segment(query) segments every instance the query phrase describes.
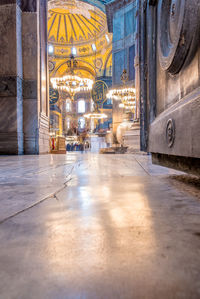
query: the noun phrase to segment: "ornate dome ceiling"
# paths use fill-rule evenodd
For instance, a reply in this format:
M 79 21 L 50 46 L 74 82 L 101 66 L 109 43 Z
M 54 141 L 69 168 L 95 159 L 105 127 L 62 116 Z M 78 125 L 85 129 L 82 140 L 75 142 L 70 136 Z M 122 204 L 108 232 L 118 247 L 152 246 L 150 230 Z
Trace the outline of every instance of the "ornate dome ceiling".
M 75 48 L 75 54 L 78 66 L 75 71 L 76 75 L 91 78 L 98 76 L 111 76 L 112 68 L 112 34 L 108 33 L 106 16 L 103 10 L 91 4 L 94 2 L 98 2 L 98 0 L 50 0 L 48 3 L 48 39 L 49 45 L 52 45 L 53 51 L 49 55 L 49 64 L 50 76 L 63 76 L 69 71 L 67 62 L 72 53 L 73 48 Z
M 48 37 L 49 41 L 53 44 L 59 44 L 63 45 L 68 46 L 73 43 L 75 45 L 86 44 L 94 42 L 95 39 L 98 39 L 107 32 L 107 28 L 106 17 L 104 13 L 99 9 L 89 4 L 74 0 L 68 0 L 67 2 L 63 0 L 50 0 L 49 3 L 48 30 Z

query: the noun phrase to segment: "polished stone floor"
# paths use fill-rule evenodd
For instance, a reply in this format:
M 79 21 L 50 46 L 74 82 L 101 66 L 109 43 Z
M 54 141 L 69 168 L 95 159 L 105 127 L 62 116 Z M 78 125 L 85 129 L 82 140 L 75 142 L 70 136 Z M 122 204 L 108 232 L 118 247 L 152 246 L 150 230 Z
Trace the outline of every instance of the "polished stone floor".
M 7 299 L 141 299 L 187 299 L 200 298 L 200 200 L 173 185 L 168 177 L 173 174 L 179 175 L 179 173 L 165 168 L 151 165 L 150 156 L 140 155 L 113 155 L 79 154 L 72 153 L 67 155 L 57 155 L 6 157 L 0 157 L 0 299 Z

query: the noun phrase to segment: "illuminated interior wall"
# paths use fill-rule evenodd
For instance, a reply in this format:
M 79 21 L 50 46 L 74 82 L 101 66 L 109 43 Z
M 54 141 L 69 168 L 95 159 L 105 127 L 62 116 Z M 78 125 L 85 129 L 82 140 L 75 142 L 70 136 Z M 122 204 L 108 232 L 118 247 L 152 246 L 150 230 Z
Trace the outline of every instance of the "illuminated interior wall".
M 107 21 L 104 9 L 100 9 L 102 5 L 100 5 L 100 8 L 81 1 L 69 0 L 70 1 L 54 0 L 49 0 L 48 32 L 49 54 L 49 65 L 50 77 L 60 77 L 70 72 L 70 69 L 67 64 L 71 54 L 73 53 L 78 64 L 74 72 L 78 76 L 92 79 L 99 78 L 112 78 L 112 33 L 108 33 Z M 63 127 L 65 132 L 66 124 L 64 118 L 70 116 L 72 128 L 74 127 L 78 120 L 79 116 L 76 111 L 75 103 L 74 102 L 72 111 L 66 115 L 66 111 L 61 111 L 63 117 Z M 87 103 L 90 99 L 90 95 L 87 95 Z M 53 106 L 51 111 L 53 111 Z M 87 107 L 87 112 L 89 112 Z
M 129 76 L 129 81 L 126 83 L 131 86 L 135 86 L 135 70 L 134 63 L 135 55 L 136 21 L 135 17 L 136 13 L 136 1 L 132 1 L 132 2 L 124 7 L 117 9 L 113 12 L 113 47 L 112 51 L 113 57 L 113 63 L 112 67 L 113 71 L 113 87 L 120 87 L 123 83 L 121 80 L 121 76 L 124 69 L 128 70 L 127 71 Z M 119 102 L 114 100 L 113 107 L 113 133 L 115 134 L 118 126 L 119 126 L 125 117 L 123 108 L 119 108 Z
M 90 5 L 79 1 L 79 5 L 77 7 L 77 2 L 64 2 L 62 7 L 56 7 L 54 1 L 50 1 L 49 9 L 48 28 L 48 40 L 49 44 L 52 48 L 53 52 L 49 54 L 49 60 L 50 76 L 63 76 L 68 70 L 66 62 L 69 58 L 72 52 L 72 48 L 76 48 L 76 58 L 78 62 L 78 67 L 76 71 L 77 75 L 84 77 L 94 78 L 96 76 L 112 76 L 112 34 L 108 33 L 106 17 L 105 13 L 96 7 Z M 59 1 L 58 6 L 61 4 Z

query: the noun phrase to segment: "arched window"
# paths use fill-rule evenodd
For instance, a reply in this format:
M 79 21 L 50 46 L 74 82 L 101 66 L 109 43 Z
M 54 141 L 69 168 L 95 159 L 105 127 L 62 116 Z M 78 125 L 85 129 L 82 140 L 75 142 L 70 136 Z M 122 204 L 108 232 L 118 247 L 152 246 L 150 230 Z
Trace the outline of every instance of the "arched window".
M 91 100 L 90 105 L 90 110 L 92 113 L 95 109 L 95 105 L 93 100 Z
M 77 49 L 74 47 L 71 48 L 71 53 L 72 55 L 76 55 L 77 53 Z
M 85 109 L 86 111 L 85 106 L 85 100 L 79 100 L 78 103 L 78 113 L 85 113 Z
M 84 117 L 80 117 L 79 119 L 79 123 L 77 124 L 79 124 L 79 128 L 82 129 L 86 128 L 85 127 L 85 118 Z
M 66 101 L 66 112 L 70 112 L 71 110 L 71 102 L 70 101 Z
M 69 131 L 70 127 L 70 118 L 68 118 L 66 122 L 67 128 Z

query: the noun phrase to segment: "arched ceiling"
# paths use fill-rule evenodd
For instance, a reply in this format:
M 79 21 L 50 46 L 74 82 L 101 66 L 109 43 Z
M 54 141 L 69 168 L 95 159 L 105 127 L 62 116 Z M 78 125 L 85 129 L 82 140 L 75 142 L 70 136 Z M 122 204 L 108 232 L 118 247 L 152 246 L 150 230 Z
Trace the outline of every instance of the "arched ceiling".
M 102 10 L 95 6 L 88 3 L 89 2 L 100 2 L 96 0 L 50 0 L 48 3 L 48 43 L 54 46 L 54 50 L 53 54 L 49 54 L 49 63 L 51 76 L 63 76 L 68 70 L 66 64 L 67 59 L 71 56 L 72 47 L 76 47 L 76 57 L 79 66 L 76 72 L 82 72 L 82 75 L 88 77 L 92 77 L 104 75 L 104 74 L 111 75 L 112 55 L 111 56 L 112 48 L 112 34 L 108 33 L 106 15 Z M 96 48 L 94 52 L 94 44 Z
M 68 45 L 73 43 L 74 44 L 84 44 L 89 42 L 93 42 L 104 34 L 107 30 L 106 16 L 101 10 L 89 4 L 81 2 L 82 1 L 68 0 L 67 2 L 63 0 L 51 0 L 49 3 L 48 26 L 48 38 L 51 43 Z

